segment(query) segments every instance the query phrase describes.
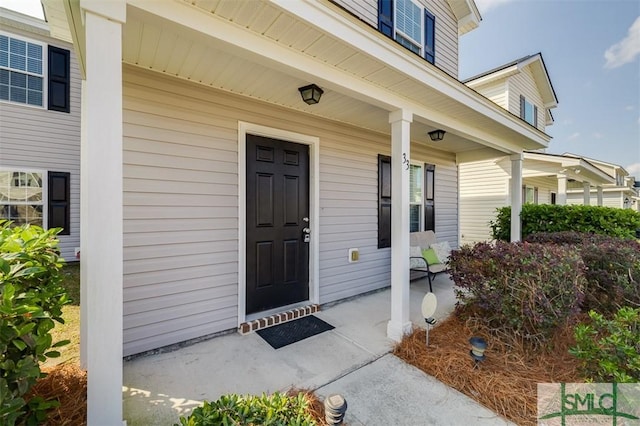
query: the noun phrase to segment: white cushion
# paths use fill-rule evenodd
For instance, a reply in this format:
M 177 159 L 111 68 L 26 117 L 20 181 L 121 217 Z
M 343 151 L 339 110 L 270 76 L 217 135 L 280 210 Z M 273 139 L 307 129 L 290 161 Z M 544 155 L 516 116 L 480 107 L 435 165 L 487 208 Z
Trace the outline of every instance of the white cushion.
M 412 257 L 410 260 L 410 268 L 412 268 L 425 267 L 425 263 L 419 259 L 415 259 L 414 257 L 422 257 L 422 252 L 421 247 L 417 246 L 410 246 L 410 257 Z
M 430 248 L 434 249 L 437 256 L 441 263 L 446 263 L 449 259 L 450 254 L 452 249 L 447 241 L 431 244 Z

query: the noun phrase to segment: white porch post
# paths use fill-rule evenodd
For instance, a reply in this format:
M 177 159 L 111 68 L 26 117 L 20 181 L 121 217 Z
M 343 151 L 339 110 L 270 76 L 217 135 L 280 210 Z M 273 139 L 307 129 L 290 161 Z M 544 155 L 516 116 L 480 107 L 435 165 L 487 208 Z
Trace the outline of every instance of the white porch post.
M 603 206 L 603 187 L 601 186 L 597 186 L 597 206 Z
M 583 181 L 583 204 L 586 206 L 590 205 L 590 182 L 586 181 Z
M 558 186 L 558 190 L 556 203 L 559 205 L 566 205 L 567 199 L 567 176 L 565 175 L 557 175 Z
M 410 124 L 412 120 L 412 113 L 405 110 L 390 112 L 389 119 L 391 126 L 392 162 L 392 209 L 391 216 L 392 220 L 391 239 L 391 318 L 387 326 L 387 336 L 393 340 L 400 341 L 403 335 L 411 332 L 409 292 L 409 174 L 410 148 Z
M 522 170 L 523 154 L 521 153 L 511 155 L 511 234 L 511 242 L 521 241 L 521 220 L 520 215 L 522 208 Z
M 122 24 L 125 20 L 126 8 L 124 1 L 105 1 L 82 0 L 80 5 L 84 15 L 85 33 L 85 79 L 83 87 L 81 155 L 82 159 L 81 180 L 82 194 L 81 227 L 82 309 L 83 364 L 87 369 L 87 421 L 89 425 L 122 425 L 123 417 L 122 409 L 123 303 L 123 265 L 122 138 Z

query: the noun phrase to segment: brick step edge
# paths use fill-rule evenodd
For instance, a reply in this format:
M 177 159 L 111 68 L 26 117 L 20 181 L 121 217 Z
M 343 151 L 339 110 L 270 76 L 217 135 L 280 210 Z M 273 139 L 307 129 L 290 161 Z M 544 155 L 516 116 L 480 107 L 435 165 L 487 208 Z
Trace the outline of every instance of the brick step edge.
M 238 328 L 238 332 L 243 335 L 272 326 L 296 319 L 304 317 L 320 311 L 320 307 L 318 304 L 314 304 L 293 309 L 248 322 L 242 323 Z

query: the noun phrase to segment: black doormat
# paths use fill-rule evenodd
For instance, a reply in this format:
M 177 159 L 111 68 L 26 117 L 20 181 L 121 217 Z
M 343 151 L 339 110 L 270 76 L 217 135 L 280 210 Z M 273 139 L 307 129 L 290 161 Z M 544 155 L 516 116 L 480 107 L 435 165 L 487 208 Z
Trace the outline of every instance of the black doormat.
M 275 349 L 277 349 L 335 328 L 335 327 L 316 317 L 311 315 L 257 331 L 260 336 Z

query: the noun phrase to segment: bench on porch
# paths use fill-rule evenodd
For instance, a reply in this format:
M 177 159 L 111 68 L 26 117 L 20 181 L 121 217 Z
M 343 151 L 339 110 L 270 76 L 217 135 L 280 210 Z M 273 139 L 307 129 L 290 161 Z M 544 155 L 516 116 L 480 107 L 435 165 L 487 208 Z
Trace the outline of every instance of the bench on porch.
M 422 232 L 416 232 L 410 233 L 410 281 L 422 278 L 427 277 L 430 291 L 432 292 L 432 281 L 440 273 L 448 272 L 449 268 L 447 263 L 449 254 L 451 250 L 448 242 L 437 243 L 437 238 L 434 231 L 426 231 Z M 426 253 L 429 258 L 429 262 L 425 257 L 423 252 L 429 249 L 433 249 L 433 253 Z

